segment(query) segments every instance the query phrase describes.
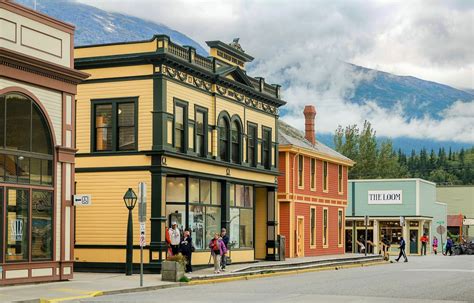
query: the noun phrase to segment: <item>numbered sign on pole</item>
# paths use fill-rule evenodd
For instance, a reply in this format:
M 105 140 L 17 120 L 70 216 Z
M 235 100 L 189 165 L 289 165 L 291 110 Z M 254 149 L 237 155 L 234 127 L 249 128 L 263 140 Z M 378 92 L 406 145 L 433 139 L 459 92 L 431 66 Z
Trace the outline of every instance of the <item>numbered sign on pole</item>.
M 140 225 L 140 247 L 145 247 L 146 245 L 146 226 L 144 222 L 141 222 Z
M 146 183 L 142 182 L 140 182 L 139 185 L 138 206 L 138 210 L 139 222 L 142 223 L 146 222 L 146 195 L 147 197 Z

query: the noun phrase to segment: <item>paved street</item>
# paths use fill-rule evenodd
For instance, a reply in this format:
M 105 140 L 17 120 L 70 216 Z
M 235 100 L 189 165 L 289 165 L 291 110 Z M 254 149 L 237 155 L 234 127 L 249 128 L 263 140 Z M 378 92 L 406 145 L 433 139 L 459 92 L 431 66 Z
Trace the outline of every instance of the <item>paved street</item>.
M 474 302 L 474 256 L 447 257 L 439 256 L 411 257 L 408 263 L 398 263 L 360 268 L 343 269 L 336 271 L 325 271 L 286 276 L 282 276 L 224 283 L 201 285 L 122 295 L 99 297 L 80 302 L 208 302 L 212 301 L 225 302 L 401 302 L 433 302 L 437 300 L 462 301 Z

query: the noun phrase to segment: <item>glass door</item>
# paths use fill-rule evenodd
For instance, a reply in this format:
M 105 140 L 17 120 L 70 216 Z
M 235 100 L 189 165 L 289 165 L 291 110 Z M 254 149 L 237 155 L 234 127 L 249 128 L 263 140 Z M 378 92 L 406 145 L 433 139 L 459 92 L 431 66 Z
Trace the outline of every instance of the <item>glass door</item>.
M 410 254 L 418 254 L 418 230 L 410 230 Z

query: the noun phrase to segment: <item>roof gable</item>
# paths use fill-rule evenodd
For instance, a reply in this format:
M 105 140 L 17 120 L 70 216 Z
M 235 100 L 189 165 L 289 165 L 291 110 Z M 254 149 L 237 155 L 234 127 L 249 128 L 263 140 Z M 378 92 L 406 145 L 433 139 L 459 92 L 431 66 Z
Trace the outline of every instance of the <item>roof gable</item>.
M 244 71 L 241 68 L 237 67 L 231 67 L 227 66 L 221 68 L 216 71 L 220 76 L 224 77 L 229 78 L 229 76 L 235 81 L 239 83 L 243 84 L 252 88 L 254 88 L 248 77 Z

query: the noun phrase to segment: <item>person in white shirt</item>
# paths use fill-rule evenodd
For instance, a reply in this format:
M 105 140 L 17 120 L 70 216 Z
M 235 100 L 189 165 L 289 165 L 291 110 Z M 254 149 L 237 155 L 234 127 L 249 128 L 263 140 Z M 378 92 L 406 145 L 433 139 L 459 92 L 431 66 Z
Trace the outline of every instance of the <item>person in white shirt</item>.
M 173 221 L 172 224 L 172 228 L 168 230 L 170 238 L 170 243 L 173 255 L 175 255 L 179 253 L 179 247 L 181 240 L 181 236 L 180 231 L 177 227 L 177 223 Z

